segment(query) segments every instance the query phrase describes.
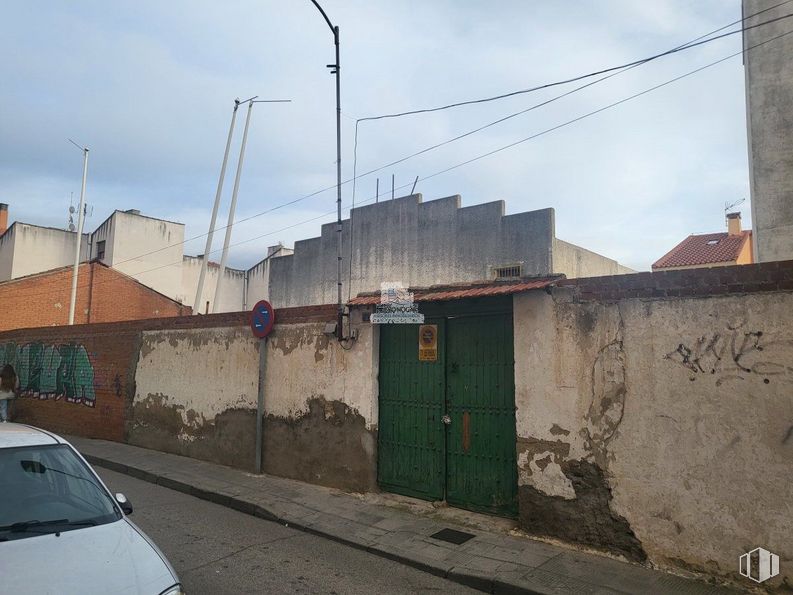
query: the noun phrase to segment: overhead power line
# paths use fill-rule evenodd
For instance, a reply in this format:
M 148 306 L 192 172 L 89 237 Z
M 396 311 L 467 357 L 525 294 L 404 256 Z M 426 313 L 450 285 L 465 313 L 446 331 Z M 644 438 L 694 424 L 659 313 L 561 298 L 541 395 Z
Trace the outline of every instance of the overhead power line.
M 462 139 L 521 115 L 545 106 L 594 85 L 662 57 L 686 50 L 739 33 L 785 19 L 793 17 L 793 13 L 713 37 L 711 35 L 770 9 L 766 9 L 722 27 L 668 51 L 640 60 L 562 81 L 535 87 L 531 89 L 480 100 L 458 103 L 436 108 L 412 111 L 358 119 L 355 126 L 353 155 L 353 204 L 355 199 L 356 180 L 360 179 Z M 400 117 L 422 113 L 438 111 L 460 106 L 496 100 L 522 93 L 527 93 L 593 77 L 607 72 L 611 73 L 561 94 L 478 127 L 446 140 L 424 148 L 406 156 L 369 170 L 359 175 L 357 173 L 358 134 L 360 122 Z M 789 3 L 793 0 L 787 0 L 778 6 Z
M 778 21 L 793 16 L 790 14 L 724 34 L 702 42 L 696 43 L 699 39 L 706 37 L 765 12 L 789 3 L 793 0 L 786 0 L 776 5 L 762 10 L 715 30 L 688 43 L 652 56 L 617 66 L 607 68 L 562 80 L 544 84 L 526 89 L 513 91 L 494 96 L 458 102 L 431 108 L 425 108 L 401 112 L 359 118 L 357 122 L 401 117 L 411 115 L 441 111 L 463 106 L 490 102 L 557 86 L 563 85 L 626 68 L 641 65 L 668 55 L 683 51 L 699 45 L 751 29 Z
M 597 72 L 605 72 L 617 69 L 632 68 L 673 52 L 696 47 L 695 43 L 718 32 L 778 7 L 793 2 L 793 0 L 786 0 L 776 5 L 759 11 L 723 26 L 669 51 L 629 63 L 631 67 L 625 65 L 603 69 Z M 356 175 L 357 163 L 354 163 L 353 177 L 343 181 L 343 185 L 349 183 L 391 166 L 473 134 L 491 126 L 541 106 L 559 98 L 555 98 L 542 104 L 508 116 L 472 131 L 417 152 L 406 157 L 374 169 L 360 175 Z M 238 225 L 303 201 L 328 191 L 336 189 L 336 185 L 332 185 L 269 208 L 221 227 L 215 227 L 213 231 L 221 231 L 230 226 Z M 119 262 L 118 264 L 135 261 L 145 257 L 207 236 L 209 232 L 193 236 L 184 240 L 134 256 Z M 745 28 L 739 29 L 729 34 L 738 33 L 748 29 L 762 26 L 793 15 L 791 14 Z M 564 82 L 548 83 L 534 89 L 537 90 L 565 83 Z M 579 79 L 597 75 L 595 72 L 575 78 Z M 576 89 L 563 95 L 564 96 L 581 89 Z M 357 149 L 353 160 L 357 162 Z M 705 42 L 714 41 L 719 38 L 714 38 Z M 356 146 L 357 144 L 357 123 L 356 125 Z M 353 187 L 353 202 L 355 192 Z
M 748 47 L 741 51 L 736 52 L 636 93 L 597 109 L 588 112 L 559 124 L 495 149 L 458 163 L 441 170 L 420 178 L 419 181 L 425 181 L 441 175 L 548 134 L 628 102 L 696 74 L 755 49 L 792 34 L 793 29 Z M 237 246 L 270 236 L 295 227 L 332 215 L 337 214 L 334 210 L 288 226 L 235 243 L 230 246 Z M 160 265 L 128 276 L 137 276 L 142 275 L 171 266 L 181 265 L 181 261 Z M 29 297 L 54 293 L 63 290 L 52 290 L 45 292 L 30 294 L 23 291 Z M 359 203 L 366 204 L 376 200 L 377 196 L 373 196 Z M 412 186 L 412 181 L 395 188 L 400 190 Z M 213 250 L 210 254 L 221 251 L 222 249 Z M 95 286 L 105 282 L 96 282 Z

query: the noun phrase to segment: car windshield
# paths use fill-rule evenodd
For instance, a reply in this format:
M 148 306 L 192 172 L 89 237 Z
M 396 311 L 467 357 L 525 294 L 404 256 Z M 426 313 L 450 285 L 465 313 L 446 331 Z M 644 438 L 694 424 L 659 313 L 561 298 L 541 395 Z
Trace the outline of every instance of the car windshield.
M 104 489 L 87 466 L 68 445 L 53 445 L 0 449 L 0 541 L 26 538 L 48 533 L 57 533 L 112 522 L 121 518 L 121 514 L 109 493 Z

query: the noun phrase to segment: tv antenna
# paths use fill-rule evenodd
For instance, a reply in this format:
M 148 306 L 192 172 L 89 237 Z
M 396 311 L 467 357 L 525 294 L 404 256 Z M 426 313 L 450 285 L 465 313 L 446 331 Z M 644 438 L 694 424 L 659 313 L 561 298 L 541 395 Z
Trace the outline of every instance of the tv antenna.
M 730 203 L 727 201 L 725 201 L 725 206 L 724 210 L 725 214 L 726 214 L 733 209 L 741 204 L 747 199 L 743 198 L 742 198 L 737 201 Z

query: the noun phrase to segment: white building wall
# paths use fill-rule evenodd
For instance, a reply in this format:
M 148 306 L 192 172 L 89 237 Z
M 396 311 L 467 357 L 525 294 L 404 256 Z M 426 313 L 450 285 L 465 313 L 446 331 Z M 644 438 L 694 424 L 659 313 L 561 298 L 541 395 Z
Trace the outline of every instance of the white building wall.
M 73 264 L 77 233 L 58 229 L 38 226 L 16 222 L 5 235 L 0 246 L 0 280 L 17 278 Z M 84 234 L 82 238 L 81 261 L 86 260 L 88 255 L 88 235 Z
M 183 260 L 181 273 L 182 285 L 180 293 L 174 298 L 182 303 L 193 307 L 194 313 L 206 314 L 208 301 L 209 303 L 209 312 L 212 313 L 215 305 L 214 300 L 219 274 L 219 266 L 215 263 L 210 262 L 206 274 L 201 299 L 198 304 L 194 304 L 203 257 L 185 256 Z M 226 268 L 223 283 L 221 287 L 220 300 L 216 312 L 236 312 L 244 309 L 245 279 L 246 272 L 241 270 Z
M 287 256 L 294 254 L 294 250 L 280 244 L 268 247 L 268 254 L 266 258 L 255 265 L 246 272 L 248 278 L 245 297 L 246 309 L 251 309 L 259 300 L 270 300 L 269 284 L 271 265 L 272 259 Z
M 184 293 L 181 269 L 183 254 L 184 224 L 156 219 L 125 211 L 116 211 L 106 223 L 101 226 L 95 235 L 93 251 L 101 235 L 106 239 L 106 253 L 103 262 L 163 294 L 173 299 Z M 103 228 L 109 223 L 109 228 Z

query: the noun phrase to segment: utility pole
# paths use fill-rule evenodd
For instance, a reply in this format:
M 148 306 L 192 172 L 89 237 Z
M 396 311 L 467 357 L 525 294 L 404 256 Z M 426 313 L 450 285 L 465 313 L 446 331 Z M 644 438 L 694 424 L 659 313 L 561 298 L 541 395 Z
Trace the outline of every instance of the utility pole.
M 219 178 L 205 249 L 202 261 L 198 284 L 193 309 L 194 314 L 200 314 L 203 289 L 213 238 L 222 191 L 228 159 L 235 123 L 237 113 L 240 103 L 239 98 L 235 99 L 232 117 Z
M 248 101 L 248 108 L 238 162 L 226 230 L 218 277 L 212 310 L 213 313 L 218 312 L 218 307 L 220 295 L 228 254 L 236 206 L 240 180 L 244 159 L 244 155 L 251 116 L 253 104 L 253 99 Z
M 212 312 L 217 313 L 226 265 L 230 243 L 241 175 L 253 105 L 255 103 L 288 103 L 292 100 L 256 100 L 258 96 L 255 96 L 247 100 L 237 104 L 248 103 L 248 112 L 246 118 L 238 163 L 236 173 L 228 219 L 226 229 L 218 279 L 215 292 L 214 301 L 212 305 Z M 209 252 L 207 248 L 204 259 L 206 263 Z
M 87 147 L 82 147 L 70 139 L 67 140 L 79 148 L 83 153 L 83 169 L 81 190 L 78 214 L 78 223 L 76 235 L 76 242 L 72 281 L 70 302 L 68 324 L 73 326 L 76 304 L 78 275 L 79 269 L 81 245 L 85 214 L 85 196 L 87 177 L 88 156 L 89 150 Z
M 341 194 L 341 117 L 340 94 L 340 70 L 339 27 L 333 25 L 325 12 L 316 0 L 311 0 L 323 17 L 333 34 L 335 47 L 335 64 L 327 65 L 336 79 L 336 127 L 337 137 L 336 141 L 337 149 L 337 304 L 338 308 L 337 317 L 337 337 L 340 341 L 344 338 L 343 329 L 342 276 L 342 217 Z

